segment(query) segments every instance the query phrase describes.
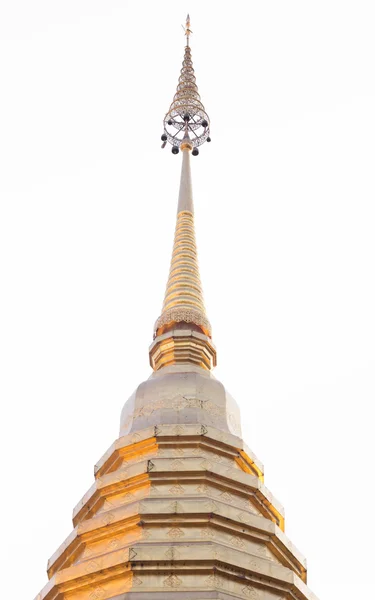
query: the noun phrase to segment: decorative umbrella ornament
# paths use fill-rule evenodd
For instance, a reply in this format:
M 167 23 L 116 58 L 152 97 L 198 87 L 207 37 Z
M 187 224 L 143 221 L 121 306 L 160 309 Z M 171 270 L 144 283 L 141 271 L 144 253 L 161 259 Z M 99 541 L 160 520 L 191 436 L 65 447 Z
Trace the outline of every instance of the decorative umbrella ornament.
M 201 101 L 196 81 L 191 55 L 191 49 L 189 43 L 189 39 L 192 32 L 190 28 L 190 17 L 187 15 L 185 31 L 186 43 L 183 62 L 176 93 L 171 104 L 169 109 L 164 118 L 164 132 L 161 137 L 163 143 L 161 148 L 164 148 L 168 141 L 172 146 L 172 154 L 178 154 L 183 145 L 190 148 L 194 156 L 199 154 L 198 146 L 202 145 L 205 141 L 210 142 L 210 120 Z

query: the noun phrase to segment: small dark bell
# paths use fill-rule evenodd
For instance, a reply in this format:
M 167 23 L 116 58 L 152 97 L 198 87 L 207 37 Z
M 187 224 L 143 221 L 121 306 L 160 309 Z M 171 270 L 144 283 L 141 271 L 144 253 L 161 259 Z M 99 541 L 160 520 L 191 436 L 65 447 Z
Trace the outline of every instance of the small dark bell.
M 173 123 L 173 122 L 170 118 L 167 123 L 169 124 L 167 125 L 172 125 Z
M 206 141 L 208 142 L 211 142 L 211 138 L 209 137 L 208 136 Z
M 190 120 L 190 115 L 187 113 L 185 113 L 183 119 L 186 123 L 187 122 Z
M 171 151 L 172 151 L 173 154 L 178 154 L 179 152 L 179 148 L 177 146 L 173 146 Z
M 162 134 L 161 136 L 161 140 L 163 141 L 167 141 L 167 136 L 166 134 Z
M 204 120 L 202 121 L 202 125 L 205 129 L 208 125 L 208 124 L 207 120 Z
M 192 151 L 192 155 L 195 156 L 196 156 L 200 153 L 199 152 L 198 148 L 194 148 Z

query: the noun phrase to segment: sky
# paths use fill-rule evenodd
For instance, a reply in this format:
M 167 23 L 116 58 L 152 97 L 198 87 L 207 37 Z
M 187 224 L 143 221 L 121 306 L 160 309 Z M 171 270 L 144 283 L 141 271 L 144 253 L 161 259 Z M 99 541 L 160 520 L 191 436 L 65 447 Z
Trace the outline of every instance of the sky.
M 190 11 L 192 56 L 201 97 L 211 120 L 212 144 L 205 144 L 192 163 L 198 249 L 207 310 L 218 355 L 216 374 L 241 407 L 243 439 L 265 465 L 265 484 L 286 509 L 286 534 L 308 559 L 308 584 L 320 599 L 343 600 L 370 596 L 373 588 L 374 406 L 375 395 L 374 172 L 375 153 L 374 4 L 370 1 L 207 1 L 2 0 L 0 7 L 0 394 L 2 410 L 2 543 L 2 595 L 32 599 L 46 583 L 46 562 L 70 532 L 72 509 L 93 482 L 93 466 L 117 437 L 121 408 L 138 384 L 149 376 L 148 353 L 154 322 L 160 313 L 171 257 L 181 157 L 160 149 L 163 117 L 173 98 L 183 55 L 184 38 L 181 25 Z

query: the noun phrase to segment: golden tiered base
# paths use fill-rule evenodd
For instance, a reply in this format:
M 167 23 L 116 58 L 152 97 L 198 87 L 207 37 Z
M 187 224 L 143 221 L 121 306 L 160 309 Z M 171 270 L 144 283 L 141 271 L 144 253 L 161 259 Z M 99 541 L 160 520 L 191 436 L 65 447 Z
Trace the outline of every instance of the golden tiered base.
M 209 337 L 201 333 L 185 328 L 187 329 L 174 329 L 156 337 L 149 350 L 150 364 L 154 370 L 158 370 L 166 366 L 189 363 L 210 371 L 216 364 L 216 349 Z
M 76 528 L 48 562 L 49 582 L 36 600 L 104 600 L 109 599 L 124 600 L 129 593 L 140 600 L 191 599 L 224 598 L 249 598 L 254 600 L 315 599 L 306 586 L 306 568 L 304 559 L 283 533 L 284 522 L 282 509 L 263 484 L 262 465 L 244 447 L 240 438 L 203 425 L 159 425 L 121 438 L 108 451 L 95 467 L 95 483 L 75 508 L 73 522 Z

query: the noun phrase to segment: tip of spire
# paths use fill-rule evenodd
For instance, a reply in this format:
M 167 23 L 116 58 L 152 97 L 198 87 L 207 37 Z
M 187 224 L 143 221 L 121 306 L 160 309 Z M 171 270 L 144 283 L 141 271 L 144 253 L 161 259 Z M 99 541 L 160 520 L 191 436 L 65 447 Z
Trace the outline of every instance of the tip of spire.
M 192 32 L 190 29 L 190 16 L 191 15 L 187 14 L 185 31 L 186 41 L 186 45 L 189 46 L 189 39 L 190 35 Z

